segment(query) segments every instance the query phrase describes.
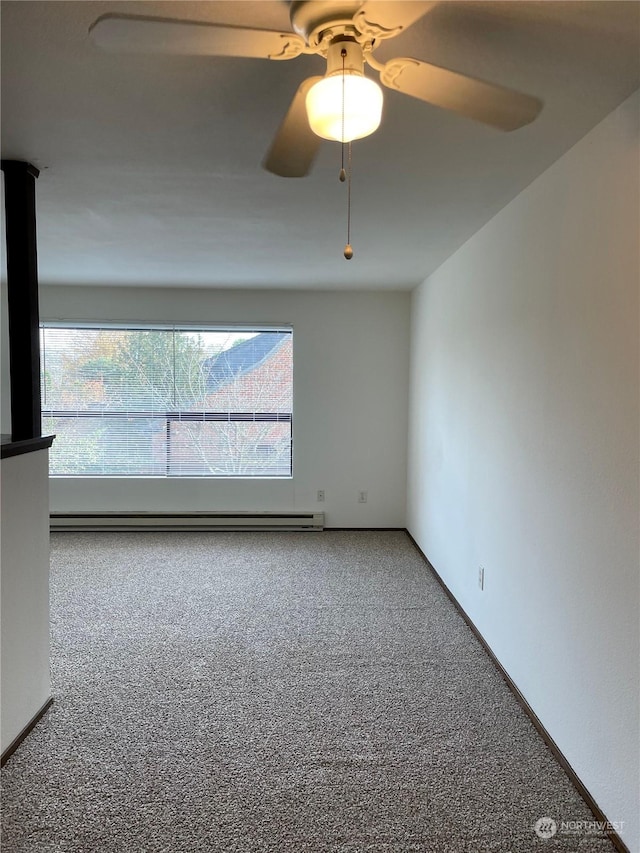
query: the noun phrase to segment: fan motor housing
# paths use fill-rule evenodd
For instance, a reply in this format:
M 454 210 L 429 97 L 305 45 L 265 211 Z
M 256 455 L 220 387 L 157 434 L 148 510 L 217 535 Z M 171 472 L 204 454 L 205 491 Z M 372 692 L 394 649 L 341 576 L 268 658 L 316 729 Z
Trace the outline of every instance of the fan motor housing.
M 353 18 L 363 3 L 352 0 L 292 0 L 290 8 L 290 19 L 294 31 L 304 38 L 308 45 L 315 48 L 322 48 L 323 41 L 329 41 L 337 35 L 347 35 L 358 41 L 359 34 L 353 23 Z

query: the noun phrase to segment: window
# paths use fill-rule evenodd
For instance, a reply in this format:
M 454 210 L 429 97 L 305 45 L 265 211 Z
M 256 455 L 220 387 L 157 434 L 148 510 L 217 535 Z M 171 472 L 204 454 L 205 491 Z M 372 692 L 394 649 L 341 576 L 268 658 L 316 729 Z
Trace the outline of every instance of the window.
M 41 329 L 41 349 L 43 434 L 55 433 L 57 437 L 50 454 L 50 471 L 53 476 L 182 477 L 290 477 L 292 472 L 292 404 L 293 370 L 291 329 L 244 329 L 126 328 L 44 324 Z

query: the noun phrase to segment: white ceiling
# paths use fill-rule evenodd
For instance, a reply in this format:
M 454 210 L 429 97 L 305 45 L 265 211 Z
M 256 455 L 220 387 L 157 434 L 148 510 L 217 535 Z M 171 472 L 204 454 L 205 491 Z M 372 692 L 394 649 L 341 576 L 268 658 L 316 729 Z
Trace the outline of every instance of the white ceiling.
M 386 89 L 383 122 L 377 134 L 353 145 L 352 261 L 341 256 L 346 236 L 346 188 L 338 182 L 340 145 L 326 142 L 310 177 L 284 180 L 262 170 L 260 163 L 300 81 L 323 70 L 319 57 L 303 56 L 285 63 L 226 58 L 118 55 L 99 52 L 86 35 L 91 22 L 107 12 L 207 21 L 289 30 L 288 5 L 278 0 L 255 2 L 22 2 L 1 2 L 2 68 L 2 157 L 30 161 L 43 170 L 37 184 L 40 283 L 297 288 L 410 288 L 422 280 L 530 182 L 640 85 L 640 4 L 636 2 L 482 2 L 442 2 L 405 34 L 382 44 L 377 57 L 413 56 L 540 97 L 546 105 L 536 122 L 508 135 Z

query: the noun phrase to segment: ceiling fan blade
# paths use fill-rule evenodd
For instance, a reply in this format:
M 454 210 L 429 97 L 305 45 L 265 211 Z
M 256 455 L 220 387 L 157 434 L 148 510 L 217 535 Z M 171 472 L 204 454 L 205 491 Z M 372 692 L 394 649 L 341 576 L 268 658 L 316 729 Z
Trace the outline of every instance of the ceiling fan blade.
M 305 103 L 308 89 L 323 77 L 317 76 L 306 79 L 299 87 L 291 103 L 287 113 L 263 162 L 263 166 L 266 170 L 283 177 L 305 177 L 310 170 L 322 140 L 311 129 L 308 122 Z
M 285 59 L 297 57 L 306 47 L 304 40 L 296 34 L 215 24 L 133 16 L 107 14 L 97 19 L 89 29 L 90 36 L 100 48 L 113 52 L 150 53 L 208 56 L 228 56 L 254 58 Z
M 381 70 L 380 79 L 384 85 L 442 108 L 450 110 L 505 131 L 512 131 L 533 121 L 541 110 L 542 102 L 534 97 L 411 58 L 398 58 L 387 62 Z
M 377 40 L 394 37 L 403 32 L 438 4 L 433 0 L 380 0 L 370 0 L 363 4 L 354 16 L 353 20 L 359 31 L 371 38 Z

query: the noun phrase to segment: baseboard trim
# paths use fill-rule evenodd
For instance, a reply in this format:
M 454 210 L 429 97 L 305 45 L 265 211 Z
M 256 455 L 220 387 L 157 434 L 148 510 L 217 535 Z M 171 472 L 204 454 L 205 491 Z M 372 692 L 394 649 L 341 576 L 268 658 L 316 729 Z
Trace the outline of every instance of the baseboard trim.
M 2 754 L 0 760 L 0 766 L 4 766 L 6 762 L 13 754 L 52 705 L 53 701 L 53 697 L 49 697 L 45 703 L 29 722 L 5 750 Z
M 539 718 L 517 686 L 491 649 L 485 639 L 408 530 L 406 529 L 406 534 L 445 593 L 470 629 L 479 641 L 544 742 L 560 765 L 598 822 L 607 822 L 608 819 Z M 615 848 L 620 853 L 630 853 L 629 849 L 620 836 L 614 831 L 610 831 L 607 836 Z
M 335 532 L 402 532 L 407 533 L 406 528 L 402 527 L 324 527 L 324 532 Z

